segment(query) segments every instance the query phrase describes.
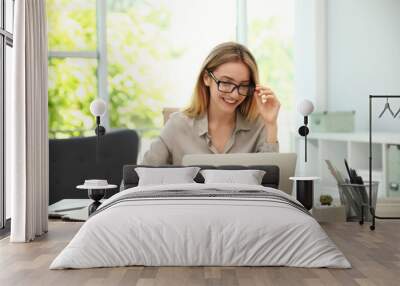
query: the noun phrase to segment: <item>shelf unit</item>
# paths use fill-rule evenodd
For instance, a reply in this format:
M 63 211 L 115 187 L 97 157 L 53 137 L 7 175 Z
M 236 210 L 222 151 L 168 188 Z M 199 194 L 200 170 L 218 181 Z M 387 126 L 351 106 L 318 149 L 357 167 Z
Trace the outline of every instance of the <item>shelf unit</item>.
M 368 182 L 369 154 L 369 149 L 368 132 L 360 133 L 312 133 L 307 137 L 308 143 L 308 162 L 304 163 L 304 137 L 295 134 L 295 148 L 298 155 L 297 168 L 297 175 L 302 176 L 320 176 L 321 180 L 316 185 L 316 190 L 315 199 L 318 200 L 320 194 L 329 194 L 337 200 L 339 196 L 336 182 L 326 165 L 325 160 L 329 159 L 335 167 L 339 169 L 344 176 L 347 177 L 344 161 L 346 157 L 350 167 L 356 169 L 360 176 L 362 176 L 365 182 Z M 397 190 L 392 186 L 400 185 L 400 134 L 390 133 L 383 133 L 375 132 L 373 138 L 373 156 L 372 177 L 373 181 L 379 181 L 378 197 L 382 199 L 400 198 L 400 186 Z

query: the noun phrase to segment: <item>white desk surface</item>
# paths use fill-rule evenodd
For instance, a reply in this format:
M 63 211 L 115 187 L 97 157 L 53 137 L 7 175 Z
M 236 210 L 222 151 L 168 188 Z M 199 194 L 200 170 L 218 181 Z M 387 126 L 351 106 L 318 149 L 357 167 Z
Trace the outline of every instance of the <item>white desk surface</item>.
M 64 199 L 53 204 L 48 207 L 48 213 L 50 217 L 57 218 L 61 218 L 65 220 L 76 220 L 83 221 L 87 220 L 88 216 L 88 206 L 94 202 L 90 199 Z
M 102 186 L 96 186 L 84 185 L 80 185 L 76 186 L 76 189 L 81 190 L 106 190 L 104 191 L 111 189 L 115 189 L 119 187 L 117 185 L 109 184 L 108 185 Z
M 288 179 L 295 181 L 303 181 L 318 180 L 321 178 L 319 177 L 313 176 L 315 177 L 309 176 L 311 177 L 291 177 Z

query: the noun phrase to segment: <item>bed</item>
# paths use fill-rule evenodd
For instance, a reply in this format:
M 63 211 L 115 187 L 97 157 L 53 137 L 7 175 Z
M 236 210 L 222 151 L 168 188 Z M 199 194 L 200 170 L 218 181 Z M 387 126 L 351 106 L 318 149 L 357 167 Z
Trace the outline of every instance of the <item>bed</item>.
M 228 169 L 258 169 L 266 171 L 260 185 L 229 183 L 202 183 L 202 176 L 198 173 L 194 183 L 138 186 L 139 177 L 135 171 L 135 166 L 124 166 L 124 182 L 121 192 L 106 200 L 92 216 L 83 225 L 75 236 L 50 265 L 50 269 L 109 267 L 136 265 L 153 266 L 276 266 L 350 268 L 350 263 L 316 221 L 301 204 L 292 197 L 278 189 L 279 183 L 279 168 L 275 166 L 224 166 L 219 168 Z M 217 168 L 210 166 L 200 166 L 202 170 Z

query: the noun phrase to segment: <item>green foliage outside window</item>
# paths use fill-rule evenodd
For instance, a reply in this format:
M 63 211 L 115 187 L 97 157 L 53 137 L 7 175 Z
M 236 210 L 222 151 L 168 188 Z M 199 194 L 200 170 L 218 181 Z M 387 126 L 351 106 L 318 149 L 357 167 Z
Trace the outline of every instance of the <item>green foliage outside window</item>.
M 271 17 L 264 20 L 257 20 L 251 21 L 249 31 L 250 29 L 249 45 L 256 58 L 260 73 L 260 79 L 261 83 L 269 85 L 279 97 L 283 108 L 290 111 L 293 107 L 294 85 L 293 39 L 283 39 L 279 33 L 279 19 L 275 17 Z
M 49 50 L 64 51 L 96 51 L 96 0 L 46 0 L 47 11 L 48 31 L 48 42 Z
M 163 38 L 162 31 L 168 28 L 169 22 L 169 11 L 164 7 L 154 7 L 146 1 L 108 1 L 107 22 L 107 58 L 109 105 L 108 110 L 111 128 L 120 128 L 124 127 L 148 130 L 143 133 L 144 136 L 154 136 L 154 128 L 161 127 L 162 117 L 161 110 L 166 101 L 165 88 L 156 78 L 162 76 L 152 73 L 151 66 L 158 64 L 162 61 L 180 55 L 168 45 L 168 39 Z M 70 58 L 62 59 L 50 58 L 49 63 L 49 128 L 51 137 L 63 137 L 87 135 L 93 135 L 94 119 L 89 110 L 90 103 L 97 95 L 97 59 L 82 59 Z M 48 0 L 47 5 L 49 45 L 49 51 L 96 51 L 96 4 L 94 0 L 88 1 Z
M 109 6 L 107 18 L 108 79 L 110 103 L 109 115 L 111 127 L 118 128 L 122 127 L 149 130 L 143 132 L 142 136 L 153 136 L 159 132 L 153 128 L 162 127 L 162 108 L 166 103 L 166 97 L 167 89 L 159 78 L 163 76 L 152 71 L 152 67 L 159 65 L 165 60 L 172 58 L 176 54 L 169 43 L 169 39 L 164 38 L 162 32 L 169 28 L 170 20 L 170 13 L 166 7 L 150 5 L 147 1 L 140 1 L 133 4 L 122 1 L 114 1 Z
M 49 111 L 48 114 L 50 137 L 65 137 L 87 135 L 94 135 L 87 131 L 93 127 L 94 120 L 89 110 L 90 102 L 97 97 L 97 78 L 96 73 L 97 63 L 97 59 L 84 59 L 70 58 L 62 59 L 54 58 L 49 60 L 49 68 L 48 107 Z

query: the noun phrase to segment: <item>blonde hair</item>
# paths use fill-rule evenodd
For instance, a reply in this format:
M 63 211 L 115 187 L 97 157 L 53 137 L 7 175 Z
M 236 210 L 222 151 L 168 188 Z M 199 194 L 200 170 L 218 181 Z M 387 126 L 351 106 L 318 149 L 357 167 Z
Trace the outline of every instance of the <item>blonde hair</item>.
M 194 94 L 193 93 L 191 104 L 183 111 L 188 117 L 193 118 L 201 116 L 205 114 L 209 105 L 210 95 L 209 89 L 205 84 L 203 79 L 204 73 L 208 70 L 213 71 L 221 65 L 230 62 L 242 62 L 249 68 L 250 74 L 250 81 L 255 84 L 258 84 L 259 78 L 258 68 L 255 59 L 247 47 L 238 43 L 232 42 L 227 42 L 218 45 L 212 50 L 203 63 L 200 70 L 195 87 Z M 239 112 L 243 115 L 246 120 L 251 121 L 255 120 L 258 116 L 258 112 L 255 99 L 253 96 L 247 96 L 243 102 L 238 107 Z

